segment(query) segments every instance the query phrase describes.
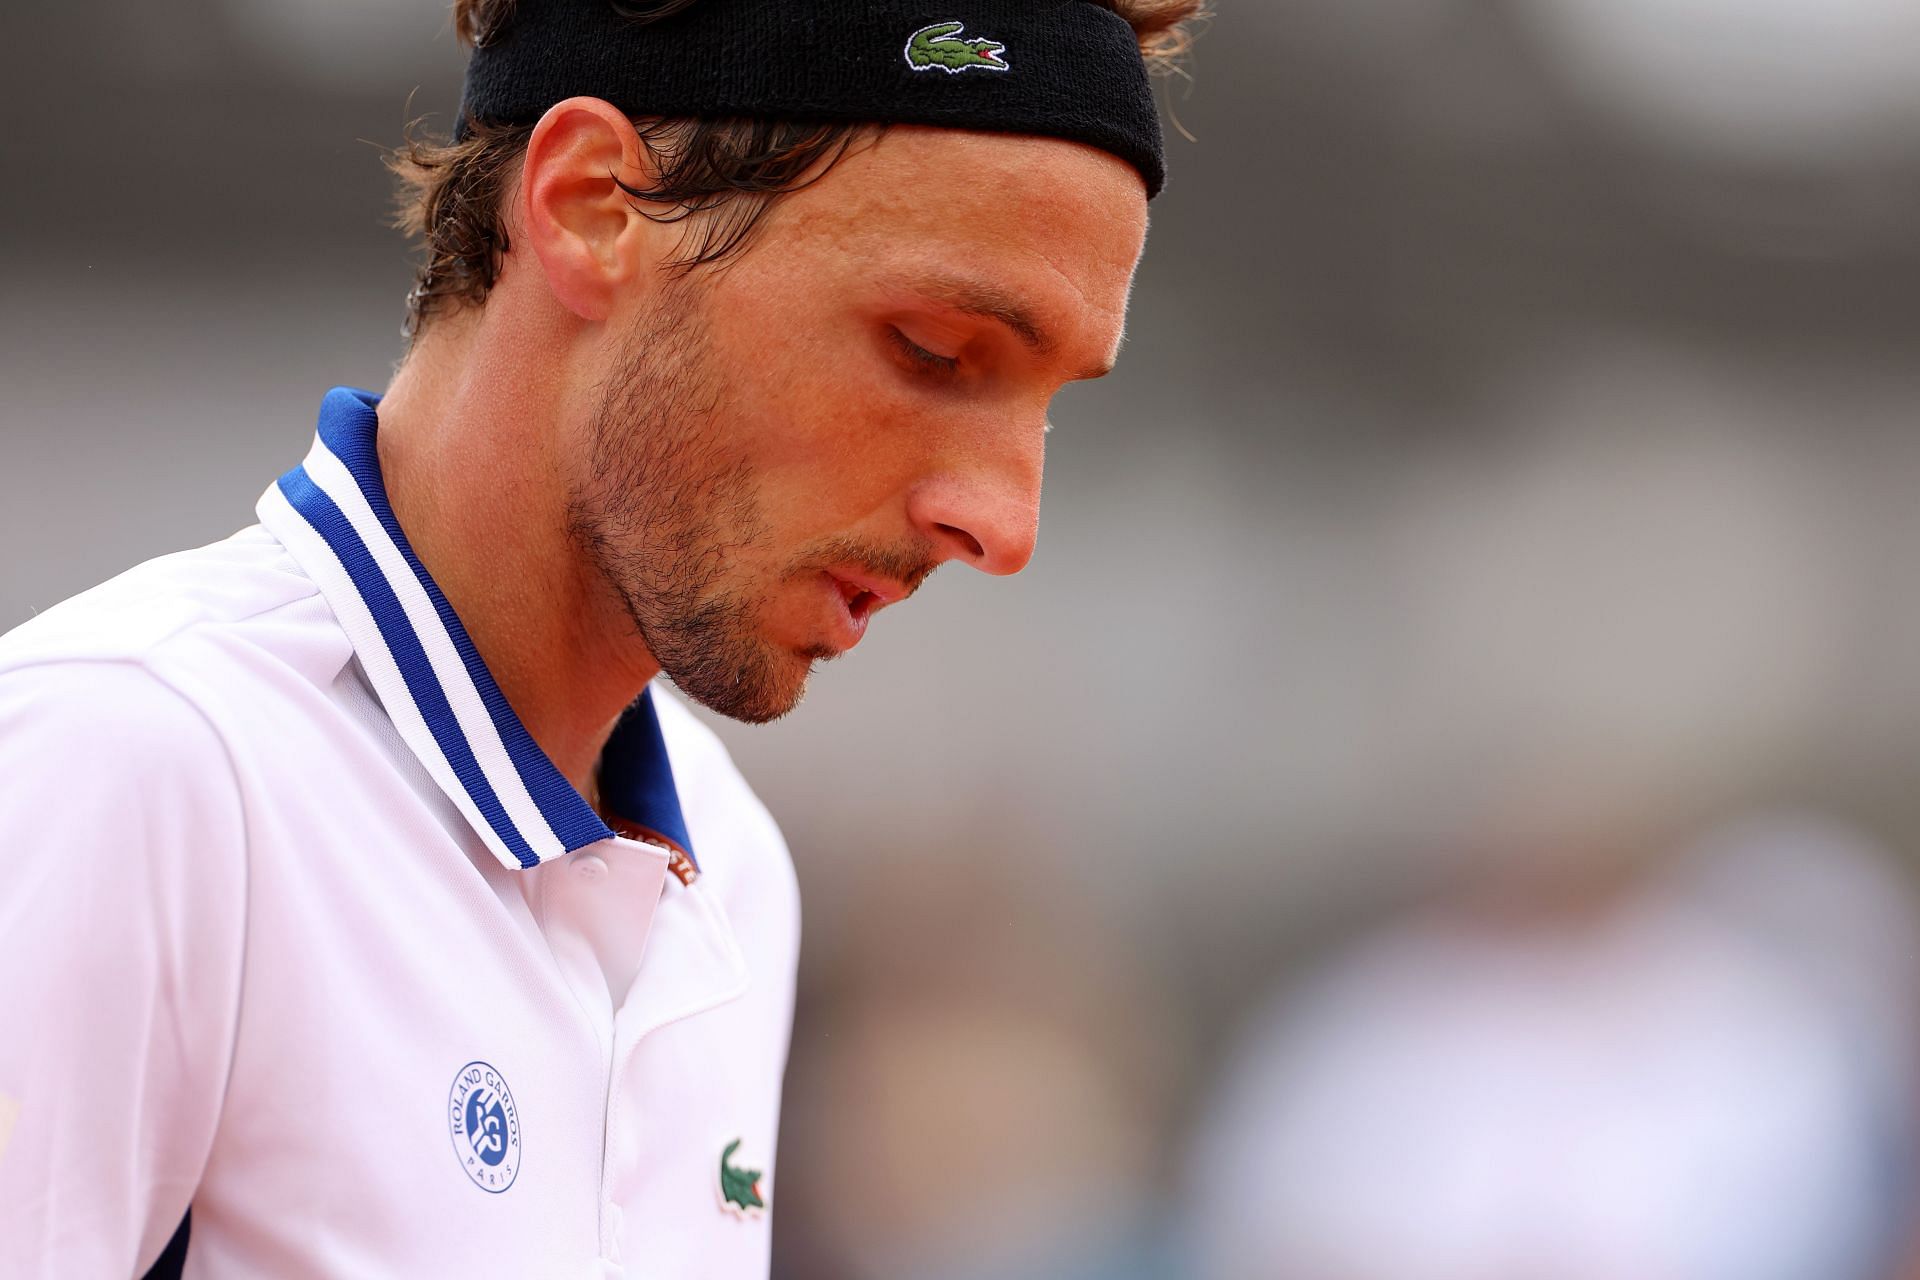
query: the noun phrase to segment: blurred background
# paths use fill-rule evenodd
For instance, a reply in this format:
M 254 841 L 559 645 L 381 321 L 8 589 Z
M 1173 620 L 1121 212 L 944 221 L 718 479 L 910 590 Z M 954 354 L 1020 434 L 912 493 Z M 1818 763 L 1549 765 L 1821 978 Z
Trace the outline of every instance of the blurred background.
M 1869 1280 L 1920 1275 L 1915 857 L 1920 851 L 1920 465 L 1920 8 L 1910 0 L 1223 0 L 1184 81 L 1168 82 L 1173 179 L 1155 214 L 1121 372 L 1058 403 L 1040 556 L 1017 580 L 945 572 L 775 727 L 717 726 L 790 837 L 806 898 L 806 941 L 779 1170 L 775 1275 L 788 1279 Z M 0 210 L 0 628 L 157 552 L 214 540 L 249 521 L 256 494 L 302 455 L 325 387 L 385 385 L 410 272 L 379 158 L 413 116 L 450 120 L 462 63 L 439 0 L 185 0 L 54 5 L 8 9 Z

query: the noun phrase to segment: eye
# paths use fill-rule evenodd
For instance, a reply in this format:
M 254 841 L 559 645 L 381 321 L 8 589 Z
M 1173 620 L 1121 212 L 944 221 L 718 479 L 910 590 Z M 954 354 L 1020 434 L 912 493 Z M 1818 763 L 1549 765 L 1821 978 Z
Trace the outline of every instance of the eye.
M 960 362 L 957 357 L 941 355 L 928 350 L 909 338 L 897 327 L 889 326 L 889 340 L 911 362 L 931 372 L 949 374 L 957 371 Z

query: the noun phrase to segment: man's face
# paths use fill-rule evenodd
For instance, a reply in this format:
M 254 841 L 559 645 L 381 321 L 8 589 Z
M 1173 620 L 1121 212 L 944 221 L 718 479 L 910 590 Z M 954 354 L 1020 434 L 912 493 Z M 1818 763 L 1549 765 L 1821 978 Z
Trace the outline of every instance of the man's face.
M 623 604 L 655 660 L 685 693 L 724 715 L 757 723 L 782 715 L 799 701 L 812 665 L 856 644 L 873 612 L 910 594 L 939 563 L 958 558 L 991 573 L 1015 573 L 1031 558 L 1037 527 L 1047 407 L 1063 383 L 1100 374 L 1114 359 L 1146 223 L 1144 187 L 1132 168 L 1100 151 L 1053 140 L 901 127 L 847 158 L 823 180 L 779 204 L 742 257 L 650 289 L 612 323 L 599 406 L 572 487 L 571 532 Z

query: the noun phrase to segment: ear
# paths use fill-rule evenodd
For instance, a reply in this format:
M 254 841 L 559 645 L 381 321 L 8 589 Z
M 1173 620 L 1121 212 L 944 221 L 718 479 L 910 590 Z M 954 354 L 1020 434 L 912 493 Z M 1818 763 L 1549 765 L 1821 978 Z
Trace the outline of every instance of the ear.
M 527 144 L 519 193 L 522 235 L 542 266 L 554 298 L 585 321 L 599 322 L 611 315 L 624 288 L 654 268 L 661 227 L 638 212 L 615 178 L 637 186 L 650 182 L 654 164 L 627 117 L 611 104 L 597 98 L 575 97 L 555 104 L 539 120 Z

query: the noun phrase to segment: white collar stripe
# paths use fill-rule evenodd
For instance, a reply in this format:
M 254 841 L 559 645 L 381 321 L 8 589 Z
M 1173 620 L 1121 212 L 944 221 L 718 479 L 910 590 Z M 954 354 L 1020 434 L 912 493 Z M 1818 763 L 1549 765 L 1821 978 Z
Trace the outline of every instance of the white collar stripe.
M 318 442 L 342 464 L 373 520 L 361 532 L 387 540 L 412 572 L 408 575 L 432 605 L 460 663 L 441 672 L 445 682 L 465 686 L 486 710 L 494 731 L 488 735 L 505 753 L 510 770 L 492 780 L 497 788 L 511 774 L 532 798 L 544 824 L 561 846 L 561 852 L 611 839 L 613 833 L 551 762 L 510 706 L 444 594 L 415 554 L 386 500 L 386 488 L 380 479 L 380 456 L 373 441 L 381 425 L 374 411 L 380 396 L 336 387 L 322 400 Z
M 502 863 L 512 870 L 526 866 L 490 823 L 448 761 L 410 693 L 373 616 L 330 545 L 291 503 L 283 486 L 276 484 L 264 493 L 256 510 L 263 524 L 271 528 L 318 586 L 349 640 L 375 692 L 404 742 Z
M 291 507 L 326 543 L 374 624 L 373 645 L 363 649 L 356 637 L 356 650 L 372 678 L 378 668 L 389 668 L 398 676 L 404 699 L 417 709 L 433 744 L 432 752 L 422 752 L 419 743 L 411 743 L 417 754 L 441 756 L 484 821 L 476 826 L 492 845 L 503 844 L 514 868 L 538 865 L 540 859 L 506 813 L 460 729 L 431 666 L 390 586 L 385 582 L 360 536 L 329 496 L 314 483 L 303 467 L 283 475 L 278 487 Z M 389 707 L 393 705 L 377 677 L 374 686 Z
M 377 465 L 375 396 L 336 388 L 323 401 L 318 438 L 305 464 L 287 473 L 262 500 L 259 514 L 321 587 L 403 739 L 458 805 L 501 862 L 512 870 L 531 866 L 610 837 L 614 834 L 537 746 L 500 691 L 454 611 L 412 551 L 387 502 Z M 669 806 L 677 822 L 677 801 Z
M 361 535 L 385 582 L 391 586 L 479 769 L 495 793 L 512 824 L 525 837 L 537 861 L 542 861 L 566 852 L 514 766 L 492 718 L 453 643 L 442 618 L 412 570 L 389 537 Z M 330 496 L 356 531 L 375 529 L 385 532 L 343 464 L 317 441 L 303 467 L 312 482 Z
M 565 852 L 610 838 L 613 833 L 535 743 L 497 685 L 450 604 L 413 551 L 387 502 L 376 450 L 378 396 L 337 387 L 323 399 L 317 433 L 318 441 L 342 463 L 373 519 L 365 534 L 385 537 L 411 571 L 411 577 L 432 604 L 448 640 L 461 659 L 460 669 L 447 672 L 448 678 L 468 686 L 486 710 L 512 769 Z

